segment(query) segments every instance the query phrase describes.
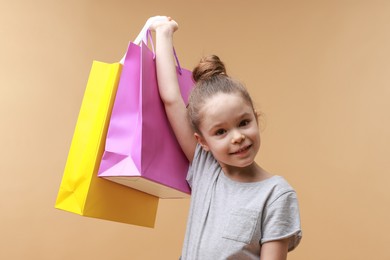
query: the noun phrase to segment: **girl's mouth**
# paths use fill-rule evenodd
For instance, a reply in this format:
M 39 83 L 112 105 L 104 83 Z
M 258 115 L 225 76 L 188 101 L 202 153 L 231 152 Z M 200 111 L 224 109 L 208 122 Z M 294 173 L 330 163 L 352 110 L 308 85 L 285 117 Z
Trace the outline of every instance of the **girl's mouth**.
M 247 145 L 249 146 L 245 146 L 240 149 L 236 151 L 231 153 L 232 154 L 239 154 L 243 153 L 249 149 L 252 145 Z

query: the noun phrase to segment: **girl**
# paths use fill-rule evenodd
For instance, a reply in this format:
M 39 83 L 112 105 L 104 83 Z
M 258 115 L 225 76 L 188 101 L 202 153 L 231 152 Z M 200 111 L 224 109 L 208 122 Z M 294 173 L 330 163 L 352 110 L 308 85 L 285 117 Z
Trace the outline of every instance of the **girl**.
M 193 71 L 193 77 L 196 84 L 190 96 L 188 108 L 184 104 L 179 89 L 173 52 L 173 34 L 178 28 L 178 24 L 168 16 L 165 21 L 154 22 L 150 29 L 156 31 L 156 62 L 160 96 L 164 103 L 167 115 L 178 141 L 190 163 L 187 179 L 192 189 L 191 205 L 181 259 L 186 260 L 249 259 L 274 260 L 287 259 L 287 252 L 294 249 L 299 243 L 301 238 L 300 218 L 296 194 L 292 187 L 281 177 L 272 175 L 260 167 L 254 160 L 260 146 L 260 138 L 257 114 L 247 90 L 240 83 L 228 77 L 224 65 L 217 56 L 204 57 Z

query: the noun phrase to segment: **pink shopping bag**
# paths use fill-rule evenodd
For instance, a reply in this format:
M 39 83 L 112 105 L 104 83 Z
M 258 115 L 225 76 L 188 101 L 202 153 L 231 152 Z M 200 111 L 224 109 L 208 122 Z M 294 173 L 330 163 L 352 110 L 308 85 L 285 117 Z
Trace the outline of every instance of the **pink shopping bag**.
M 177 141 L 166 115 L 163 103 L 160 98 L 157 82 L 154 47 L 152 52 L 145 43 L 147 36 L 151 39 L 151 34 L 148 30 L 140 46 L 131 42 L 128 47 L 111 117 L 106 142 L 105 151 L 100 166 L 98 176 L 145 192 L 161 198 L 180 198 L 189 197 L 190 191 L 186 178 L 189 163 Z M 183 99 L 187 103 L 189 93 L 194 84 L 191 71 L 182 69 L 176 57 L 177 63 L 177 75 Z M 150 41 L 152 46 L 154 42 Z

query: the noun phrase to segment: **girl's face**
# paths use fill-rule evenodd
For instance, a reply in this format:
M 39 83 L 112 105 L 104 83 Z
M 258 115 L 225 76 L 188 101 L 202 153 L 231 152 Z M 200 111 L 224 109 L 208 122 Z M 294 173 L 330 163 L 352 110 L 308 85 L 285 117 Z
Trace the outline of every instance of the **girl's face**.
M 260 147 L 260 139 L 259 130 L 256 117 L 252 108 L 243 98 L 239 93 L 230 94 L 220 93 L 206 100 L 205 104 L 201 111 L 202 119 L 199 129 L 203 135 L 195 134 L 198 140 L 202 145 L 205 150 L 210 151 L 223 168 L 231 166 L 234 167 L 245 167 L 251 165 L 254 161 L 256 155 Z

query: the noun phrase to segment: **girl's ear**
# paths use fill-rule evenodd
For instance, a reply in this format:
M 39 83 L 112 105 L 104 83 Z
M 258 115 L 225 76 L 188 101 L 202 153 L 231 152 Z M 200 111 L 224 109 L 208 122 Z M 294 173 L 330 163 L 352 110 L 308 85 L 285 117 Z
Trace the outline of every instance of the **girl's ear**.
M 206 142 L 203 137 L 199 134 L 198 133 L 194 133 L 194 135 L 198 142 L 202 147 L 205 151 L 209 151 L 209 148 Z

